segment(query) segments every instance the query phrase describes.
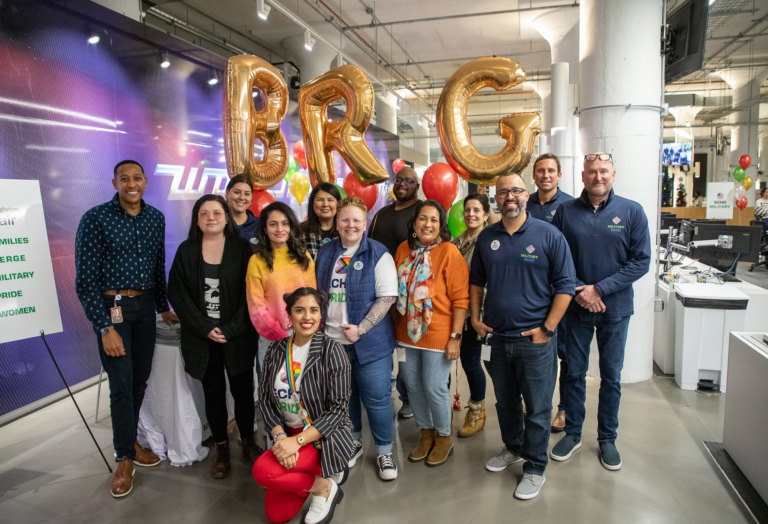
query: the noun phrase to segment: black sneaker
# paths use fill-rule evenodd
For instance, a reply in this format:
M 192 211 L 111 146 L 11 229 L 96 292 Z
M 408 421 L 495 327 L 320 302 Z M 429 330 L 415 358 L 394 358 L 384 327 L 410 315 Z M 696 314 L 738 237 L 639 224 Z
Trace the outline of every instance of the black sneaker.
M 393 480 L 397 478 L 397 468 L 392 452 L 384 454 L 377 454 L 377 464 L 380 478 L 383 480 Z
M 348 463 L 348 467 L 351 468 L 355 465 L 357 460 L 363 455 L 363 445 L 361 440 L 353 440 L 353 453 Z

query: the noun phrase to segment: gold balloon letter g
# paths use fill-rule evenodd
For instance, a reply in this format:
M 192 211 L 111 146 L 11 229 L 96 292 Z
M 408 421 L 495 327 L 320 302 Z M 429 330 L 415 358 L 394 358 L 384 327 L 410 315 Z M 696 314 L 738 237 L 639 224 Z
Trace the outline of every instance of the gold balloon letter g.
M 517 61 L 502 57 L 484 57 L 472 61 L 459 68 L 451 77 L 443 89 L 437 105 L 437 129 L 440 145 L 446 159 L 461 177 L 476 184 L 486 186 L 493 185 L 500 176 L 512 173 L 520 173 L 530 161 L 536 136 L 541 132 L 541 119 L 538 113 L 517 113 L 503 117 L 500 121 L 501 135 L 508 142 L 498 153 L 487 155 L 479 152 L 472 143 L 467 118 L 467 106 L 472 95 L 479 89 L 490 87 L 501 92 L 525 81 L 525 72 Z
M 308 170 L 313 186 L 325 182 L 336 183 L 333 150 L 337 151 L 360 181 L 367 184 L 377 183 L 389 179 L 388 175 L 366 144 L 364 134 L 369 124 L 374 105 L 374 92 L 371 84 L 365 74 L 358 66 L 344 65 L 327 72 L 302 86 L 299 93 L 299 108 Z M 341 98 L 346 104 L 346 113 L 342 120 L 328 121 L 327 109 L 329 104 Z
M 288 167 L 289 159 L 286 141 L 280 129 L 280 124 L 286 116 L 288 100 L 288 92 L 284 79 L 277 69 L 266 61 L 254 56 L 244 54 L 229 58 L 225 78 L 225 90 L 223 102 L 224 145 L 229 176 L 243 175 L 250 180 L 256 190 L 269 188 L 280 182 L 285 175 Z M 253 103 L 253 88 L 260 89 L 264 95 L 265 107 L 258 112 Z M 254 140 L 260 140 L 264 145 L 265 154 L 262 161 L 254 160 Z

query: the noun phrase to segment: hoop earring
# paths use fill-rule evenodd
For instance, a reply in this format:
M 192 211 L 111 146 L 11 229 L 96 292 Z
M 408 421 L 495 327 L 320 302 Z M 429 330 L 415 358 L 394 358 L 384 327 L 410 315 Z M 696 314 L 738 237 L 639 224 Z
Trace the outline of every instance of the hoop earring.
M 413 234 L 412 232 L 412 237 L 415 238 L 417 238 L 417 236 L 415 232 Z

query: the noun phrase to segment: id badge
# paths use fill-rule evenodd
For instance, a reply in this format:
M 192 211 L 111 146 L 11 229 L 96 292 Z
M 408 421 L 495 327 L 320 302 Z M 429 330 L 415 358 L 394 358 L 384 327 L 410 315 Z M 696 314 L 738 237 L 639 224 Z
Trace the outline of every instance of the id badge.
M 113 324 L 118 324 L 123 322 L 122 310 L 120 306 L 116 306 L 116 307 L 111 308 L 111 319 Z
M 407 362 L 406 361 L 406 351 L 404 347 L 397 346 L 397 354 L 398 362 L 403 363 Z
M 487 344 L 482 344 L 481 347 L 481 359 L 484 361 L 490 361 L 491 359 L 491 346 Z

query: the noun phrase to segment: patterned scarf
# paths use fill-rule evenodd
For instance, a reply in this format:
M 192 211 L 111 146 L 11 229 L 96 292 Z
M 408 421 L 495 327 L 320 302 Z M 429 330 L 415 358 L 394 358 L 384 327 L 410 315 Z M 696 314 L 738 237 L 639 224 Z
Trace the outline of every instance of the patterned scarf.
M 397 309 L 400 314 L 407 315 L 407 329 L 409 337 L 413 342 L 417 342 L 426 332 L 431 321 L 433 309 L 431 299 L 434 292 L 434 280 L 429 252 L 443 241 L 438 237 L 435 241 L 422 246 L 417 239 L 417 246 L 404 261 L 398 269 L 399 288 L 397 302 Z
M 459 236 L 453 239 L 452 243 L 456 246 L 467 263 L 467 264 L 471 266 L 471 262 L 476 242 L 478 238 L 479 234 L 482 230 L 481 227 L 471 238 L 467 236 L 466 231 Z

